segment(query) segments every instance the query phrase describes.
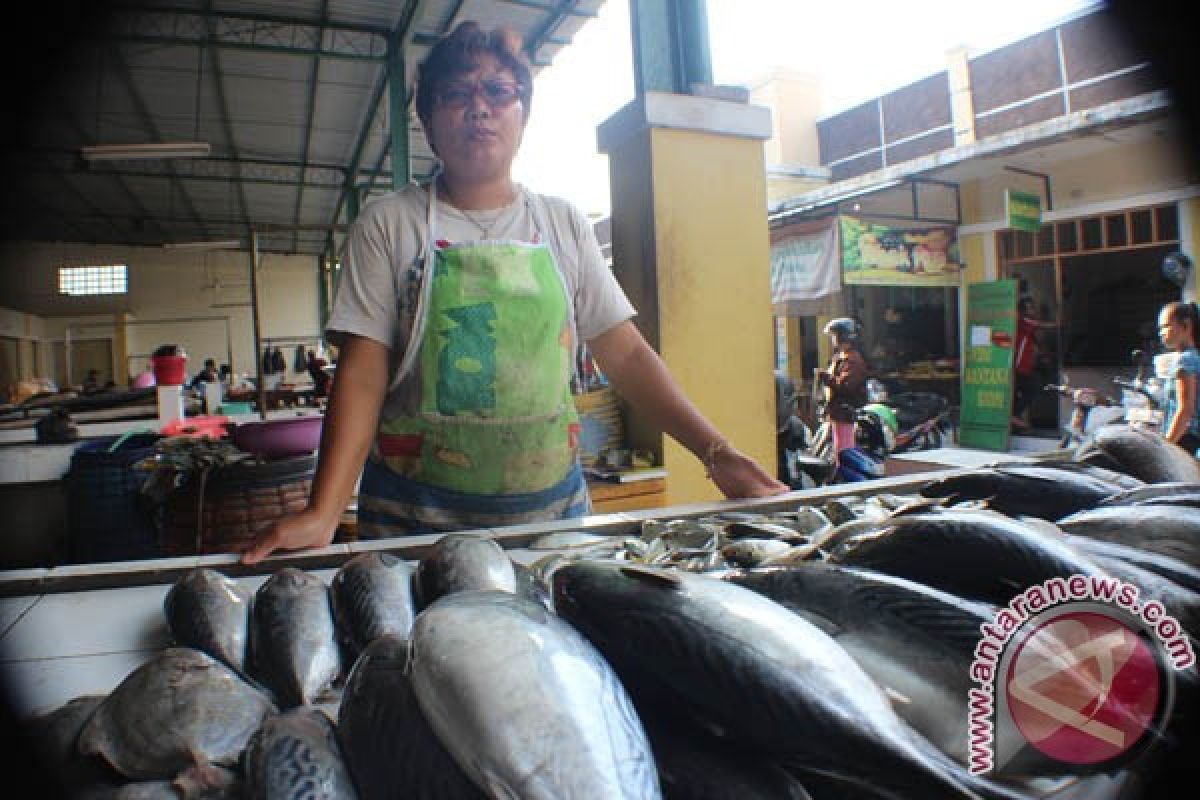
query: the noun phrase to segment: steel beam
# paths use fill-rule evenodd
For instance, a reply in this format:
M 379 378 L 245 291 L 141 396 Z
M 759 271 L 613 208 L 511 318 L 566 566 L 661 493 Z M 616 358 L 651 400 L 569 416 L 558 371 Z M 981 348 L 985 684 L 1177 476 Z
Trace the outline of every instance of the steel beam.
M 635 91 L 639 96 L 649 91 L 690 94 L 692 84 L 712 82 L 706 4 L 705 0 L 630 0 L 632 37 L 635 67 Z

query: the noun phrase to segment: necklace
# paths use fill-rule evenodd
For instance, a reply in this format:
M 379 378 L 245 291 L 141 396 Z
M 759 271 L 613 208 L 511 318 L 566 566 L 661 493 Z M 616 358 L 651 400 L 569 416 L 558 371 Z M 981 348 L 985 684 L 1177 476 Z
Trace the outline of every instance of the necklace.
M 491 238 L 491 231 L 500 217 L 502 210 L 496 213 L 486 225 L 469 212 L 464 209 L 459 208 L 458 211 L 481 232 L 481 240 L 486 240 Z
M 441 192 L 455 209 L 480 232 L 480 240 L 490 239 L 492 230 L 505 212 L 507 205 L 498 209 L 477 212 L 477 216 L 464 208 L 456 202 L 445 182 L 443 177 L 439 181 Z

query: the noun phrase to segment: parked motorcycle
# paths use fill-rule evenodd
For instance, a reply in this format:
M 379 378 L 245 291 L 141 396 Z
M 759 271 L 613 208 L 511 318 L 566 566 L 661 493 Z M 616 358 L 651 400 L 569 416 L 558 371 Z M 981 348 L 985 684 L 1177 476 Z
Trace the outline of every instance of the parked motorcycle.
M 817 415 L 821 422 L 814 431 L 795 414 L 795 394 L 794 381 L 776 371 L 777 427 L 777 476 L 793 489 L 803 489 L 836 483 L 864 481 L 885 476 L 884 463 L 890 448 L 890 435 L 880 417 L 860 409 L 856 423 L 856 446 L 843 451 L 835 461 L 833 450 L 832 427 L 820 408 Z
M 1131 355 L 1138 368 L 1134 379 L 1113 378 L 1112 383 L 1121 388 L 1121 400 L 1116 399 L 1092 388 L 1084 387 L 1075 388 L 1065 384 L 1047 384 L 1044 389 L 1071 400 L 1072 412 L 1059 440 L 1059 448 L 1075 447 L 1083 443 L 1100 427 L 1110 424 L 1132 424 L 1157 430 L 1161 428 L 1163 417 L 1161 406 L 1161 384 L 1156 377 L 1146 378 L 1145 371 L 1151 361 L 1142 350 L 1134 350 Z

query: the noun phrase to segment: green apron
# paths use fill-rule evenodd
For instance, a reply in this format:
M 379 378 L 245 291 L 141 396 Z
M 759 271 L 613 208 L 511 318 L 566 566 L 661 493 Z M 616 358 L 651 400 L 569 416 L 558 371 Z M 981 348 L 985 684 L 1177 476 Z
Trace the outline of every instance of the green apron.
M 377 452 L 392 471 L 423 484 L 475 494 L 507 495 L 541 491 L 562 481 L 576 462 L 579 423 L 570 389 L 573 343 L 565 284 L 548 245 L 495 240 L 438 246 L 435 227 L 436 190 L 431 184 L 428 233 L 430 244 L 421 289 L 412 336 L 397 380 L 415 380 L 416 391 L 407 393 L 409 409 L 381 421 Z

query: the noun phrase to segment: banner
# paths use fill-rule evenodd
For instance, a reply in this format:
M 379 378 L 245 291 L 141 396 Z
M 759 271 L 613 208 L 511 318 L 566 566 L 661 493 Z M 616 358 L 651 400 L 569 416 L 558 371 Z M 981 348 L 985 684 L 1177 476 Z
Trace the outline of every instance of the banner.
M 773 237 L 771 248 L 771 274 L 772 302 L 776 316 L 808 316 L 831 313 L 842 287 L 838 265 L 837 226 L 828 225 L 818 231 L 793 233 L 786 230 L 779 232 L 781 238 Z
M 853 216 L 841 215 L 840 222 L 843 280 L 845 284 L 904 286 L 959 286 L 961 267 L 955 226 L 905 229 L 875 224 Z
M 1011 229 L 1029 232 L 1035 234 L 1040 232 L 1042 226 L 1041 213 L 1041 199 L 1040 195 L 1013 190 L 1005 189 L 1005 206 L 1008 225 Z
M 989 282 L 969 284 L 967 294 L 966 356 L 962 376 L 959 434 L 959 443 L 964 446 L 1007 452 L 1009 444 L 1013 393 L 1013 360 L 1017 321 L 1017 305 L 1018 285 L 1016 280 L 999 280 Z

